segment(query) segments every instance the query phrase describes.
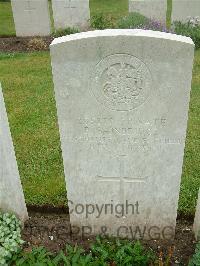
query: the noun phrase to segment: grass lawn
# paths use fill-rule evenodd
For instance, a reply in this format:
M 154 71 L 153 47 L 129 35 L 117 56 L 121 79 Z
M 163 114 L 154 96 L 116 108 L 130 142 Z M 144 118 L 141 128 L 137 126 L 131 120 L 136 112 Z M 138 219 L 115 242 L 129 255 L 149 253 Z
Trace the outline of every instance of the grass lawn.
M 3 36 L 10 36 L 15 35 L 15 31 L 14 22 L 12 14 L 11 4 L 8 2 L 1 2 L 0 0 L 0 35 Z
M 26 200 L 28 204 L 53 204 L 57 206 L 65 204 L 66 200 L 66 193 L 64 181 L 63 166 L 61 156 L 59 137 L 53 88 L 49 52 L 32 53 L 11 55 L 0 54 L 0 79 L 2 82 L 8 114 L 18 162 L 20 174 L 22 179 Z M 196 198 L 200 182 L 199 174 L 200 170 L 200 137 L 199 139 L 200 126 L 200 49 L 195 54 L 195 64 L 194 68 L 190 108 L 189 119 L 189 124 L 184 162 L 179 210 L 186 213 L 190 213 L 194 212 Z
M 193 75 L 191 97 L 189 115 L 188 127 L 186 144 L 183 171 L 181 189 L 181 195 L 179 205 L 179 210 L 185 213 L 193 213 L 196 205 L 196 199 L 200 185 L 200 50 L 195 51 L 195 59 L 193 71 Z
M 114 18 L 116 18 L 116 19 L 124 16 L 128 14 L 128 0 L 90 0 L 90 4 L 91 16 L 93 16 L 97 14 L 102 13 L 106 15 L 110 15 Z
M 19 169 L 23 184 L 27 203 L 32 204 L 44 204 L 51 203 L 55 205 L 63 205 L 66 200 L 66 193 L 60 147 L 55 104 L 49 54 L 47 51 L 42 53 L 7 55 L 0 55 L 0 79 L 2 82 L 8 114 L 18 162 Z

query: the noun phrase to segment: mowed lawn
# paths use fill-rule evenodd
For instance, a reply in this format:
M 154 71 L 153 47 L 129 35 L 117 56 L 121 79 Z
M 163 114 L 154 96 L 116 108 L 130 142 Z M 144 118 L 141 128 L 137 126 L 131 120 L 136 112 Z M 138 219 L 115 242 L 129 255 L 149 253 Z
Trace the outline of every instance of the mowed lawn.
M 12 134 L 14 142 L 19 169 L 25 194 L 27 204 L 44 204 L 63 205 L 66 201 L 66 193 L 61 155 L 56 113 L 49 54 L 48 52 L 39 53 L 26 54 L 4 55 L 0 54 L 0 80 L 2 84 Z
M 66 194 L 61 153 L 54 95 L 50 63 L 50 57 L 49 52 L 37 52 L 39 53 L 16 54 L 0 55 L 0 79 L 2 83 L 13 138 L 21 177 L 25 194 L 26 200 L 28 204 L 48 204 L 60 206 L 66 203 Z M 193 213 L 198 190 L 200 183 L 199 172 L 200 174 L 200 140 L 199 136 L 200 130 L 200 50 L 195 52 L 195 63 L 194 67 L 190 107 L 186 149 L 185 152 L 181 191 L 179 210 L 185 213 Z
M 10 2 L 1 2 L 0 0 L 0 36 L 11 36 L 15 35 L 15 30 L 13 17 L 12 12 L 11 6 Z
M 186 144 L 184 160 L 183 170 L 180 199 L 179 204 L 179 210 L 185 213 L 192 213 L 195 211 L 196 201 L 197 196 L 200 185 L 200 50 L 197 50 L 195 53 L 193 72 L 192 86 L 190 104 L 188 126 Z
M 90 0 L 90 6 L 91 16 L 95 16 L 95 15 L 103 13 L 104 15 L 109 16 L 109 15 L 113 17 L 115 19 L 125 16 L 128 14 L 128 0 Z

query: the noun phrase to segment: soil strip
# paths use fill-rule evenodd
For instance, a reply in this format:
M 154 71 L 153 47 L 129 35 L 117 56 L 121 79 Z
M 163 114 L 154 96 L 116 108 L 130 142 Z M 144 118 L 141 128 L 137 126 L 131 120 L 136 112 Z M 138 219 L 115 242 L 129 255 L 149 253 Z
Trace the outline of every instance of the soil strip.
M 77 244 L 88 250 L 91 244 L 94 240 L 94 237 L 87 235 L 87 233 L 81 236 L 77 234 L 71 232 L 70 225 L 69 215 L 66 208 L 61 208 L 58 210 L 63 210 L 57 213 L 53 212 L 49 209 L 52 213 L 47 213 L 47 210 L 42 213 L 35 210 L 34 212 L 29 206 L 29 214 L 30 218 L 25 224 L 22 234 L 23 238 L 26 242 L 25 249 L 31 250 L 32 247 L 37 246 L 44 246 L 49 250 L 53 252 L 57 252 L 65 247 L 66 244 L 74 245 Z M 174 240 L 159 240 L 141 241 L 143 245 L 147 248 L 151 248 L 157 255 L 163 254 L 163 258 L 173 250 L 172 261 L 172 265 L 188 265 L 189 258 L 194 254 L 195 247 L 196 241 L 195 243 L 194 235 L 192 231 L 192 221 L 189 219 L 179 218 L 177 221 L 176 231 L 176 235 Z

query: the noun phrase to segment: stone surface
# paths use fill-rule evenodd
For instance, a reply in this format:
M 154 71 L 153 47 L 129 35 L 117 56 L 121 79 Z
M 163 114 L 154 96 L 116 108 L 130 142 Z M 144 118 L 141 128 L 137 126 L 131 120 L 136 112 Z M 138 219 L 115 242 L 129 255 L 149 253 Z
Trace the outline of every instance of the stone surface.
M 10 131 L 8 121 L 7 115 L 6 111 L 2 91 L 0 84 L 0 210 L 3 210 L 5 212 L 10 212 L 14 213 L 24 222 L 28 217 L 22 189 L 17 165 L 16 159 Z
M 161 22 L 164 24 L 165 24 L 166 20 L 167 2 L 166 0 L 129 0 L 129 12 L 137 12 L 153 20 Z
M 196 207 L 195 220 L 194 218 L 193 232 L 194 230 L 196 240 L 198 240 L 199 242 L 200 238 L 200 189 L 199 191 L 198 198 Z
M 48 0 L 11 0 L 12 7 L 15 26 L 17 36 L 46 36 L 50 34 L 50 20 L 49 11 Z
M 188 21 L 188 17 L 197 17 L 197 15 L 200 19 L 200 1 L 198 0 L 173 0 L 172 3 L 172 21 L 177 21 L 186 22 Z
M 54 25 L 56 29 L 64 28 L 69 27 L 77 27 L 82 28 L 87 26 L 90 18 L 89 0 L 52 0 L 52 5 L 54 21 Z
M 139 228 L 144 234 L 144 238 L 155 238 L 159 237 L 172 238 L 176 222 L 177 209 L 185 142 L 192 72 L 194 45 L 190 38 L 165 33 L 140 30 L 105 30 L 81 33 L 55 39 L 50 46 L 59 124 L 69 204 L 71 224 L 84 230 L 83 226 L 88 226 L 86 231 L 95 234 L 106 231 L 109 235 L 122 236 L 133 238 L 136 230 L 136 238 L 143 238 L 139 234 Z M 86 209 L 89 209 L 90 214 L 86 214 Z M 100 216 L 98 210 L 102 210 Z

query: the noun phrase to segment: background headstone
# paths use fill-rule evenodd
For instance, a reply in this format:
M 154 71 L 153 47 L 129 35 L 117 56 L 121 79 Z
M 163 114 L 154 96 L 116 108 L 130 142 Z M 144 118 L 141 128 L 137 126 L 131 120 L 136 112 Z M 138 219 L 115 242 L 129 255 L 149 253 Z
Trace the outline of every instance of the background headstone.
M 129 0 L 129 12 L 137 12 L 155 21 L 158 21 L 163 23 L 164 25 L 166 21 L 167 4 L 167 0 Z
M 194 230 L 196 240 L 200 240 L 200 189 L 199 191 L 198 198 L 196 207 L 195 220 L 194 218 L 193 232 Z
M 11 0 L 12 7 L 15 26 L 17 36 L 45 36 L 50 35 L 50 20 L 49 11 L 48 0 Z
M 72 226 L 89 226 L 92 234 L 106 233 L 110 235 L 123 236 L 132 238 L 135 231 L 139 227 L 145 238 L 169 237 L 173 237 L 176 221 L 178 201 L 182 169 L 187 123 L 193 62 L 194 44 L 190 38 L 159 32 L 139 30 L 106 30 L 81 33 L 55 39 L 50 46 L 52 62 L 53 75 L 64 164 L 71 221 Z M 93 214 L 86 215 L 86 207 L 83 211 L 81 206 L 89 206 L 92 213 L 91 205 L 99 207 L 104 206 L 103 212 L 98 218 L 98 212 L 96 207 Z M 110 204 L 109 210 L 105 211 L 105 204 Z M 119 213 L 123 206 L 126 211 Z
M 4 212 L 10 212 L 14 213 L 24 222 L 28 217 L 23 193 L 18 170 L 14 149 L 13 145 L 10 131 L 5 106 L 1 86 L 0 84 L 0 209 Z
M 187 22 L 189 17 L 199 17 L 200 20 L 200 1 L 198 0 L 173 0 L 172 3 L 172 22 L 175 21 Z
M 52 0 L 52 5 L 54 21 L 54 25 L 56 29 L 64 28 L 69 27 L 78 27 L 82 28 L 87 26 L 90 18 L 90 15 L 89 0 Z

